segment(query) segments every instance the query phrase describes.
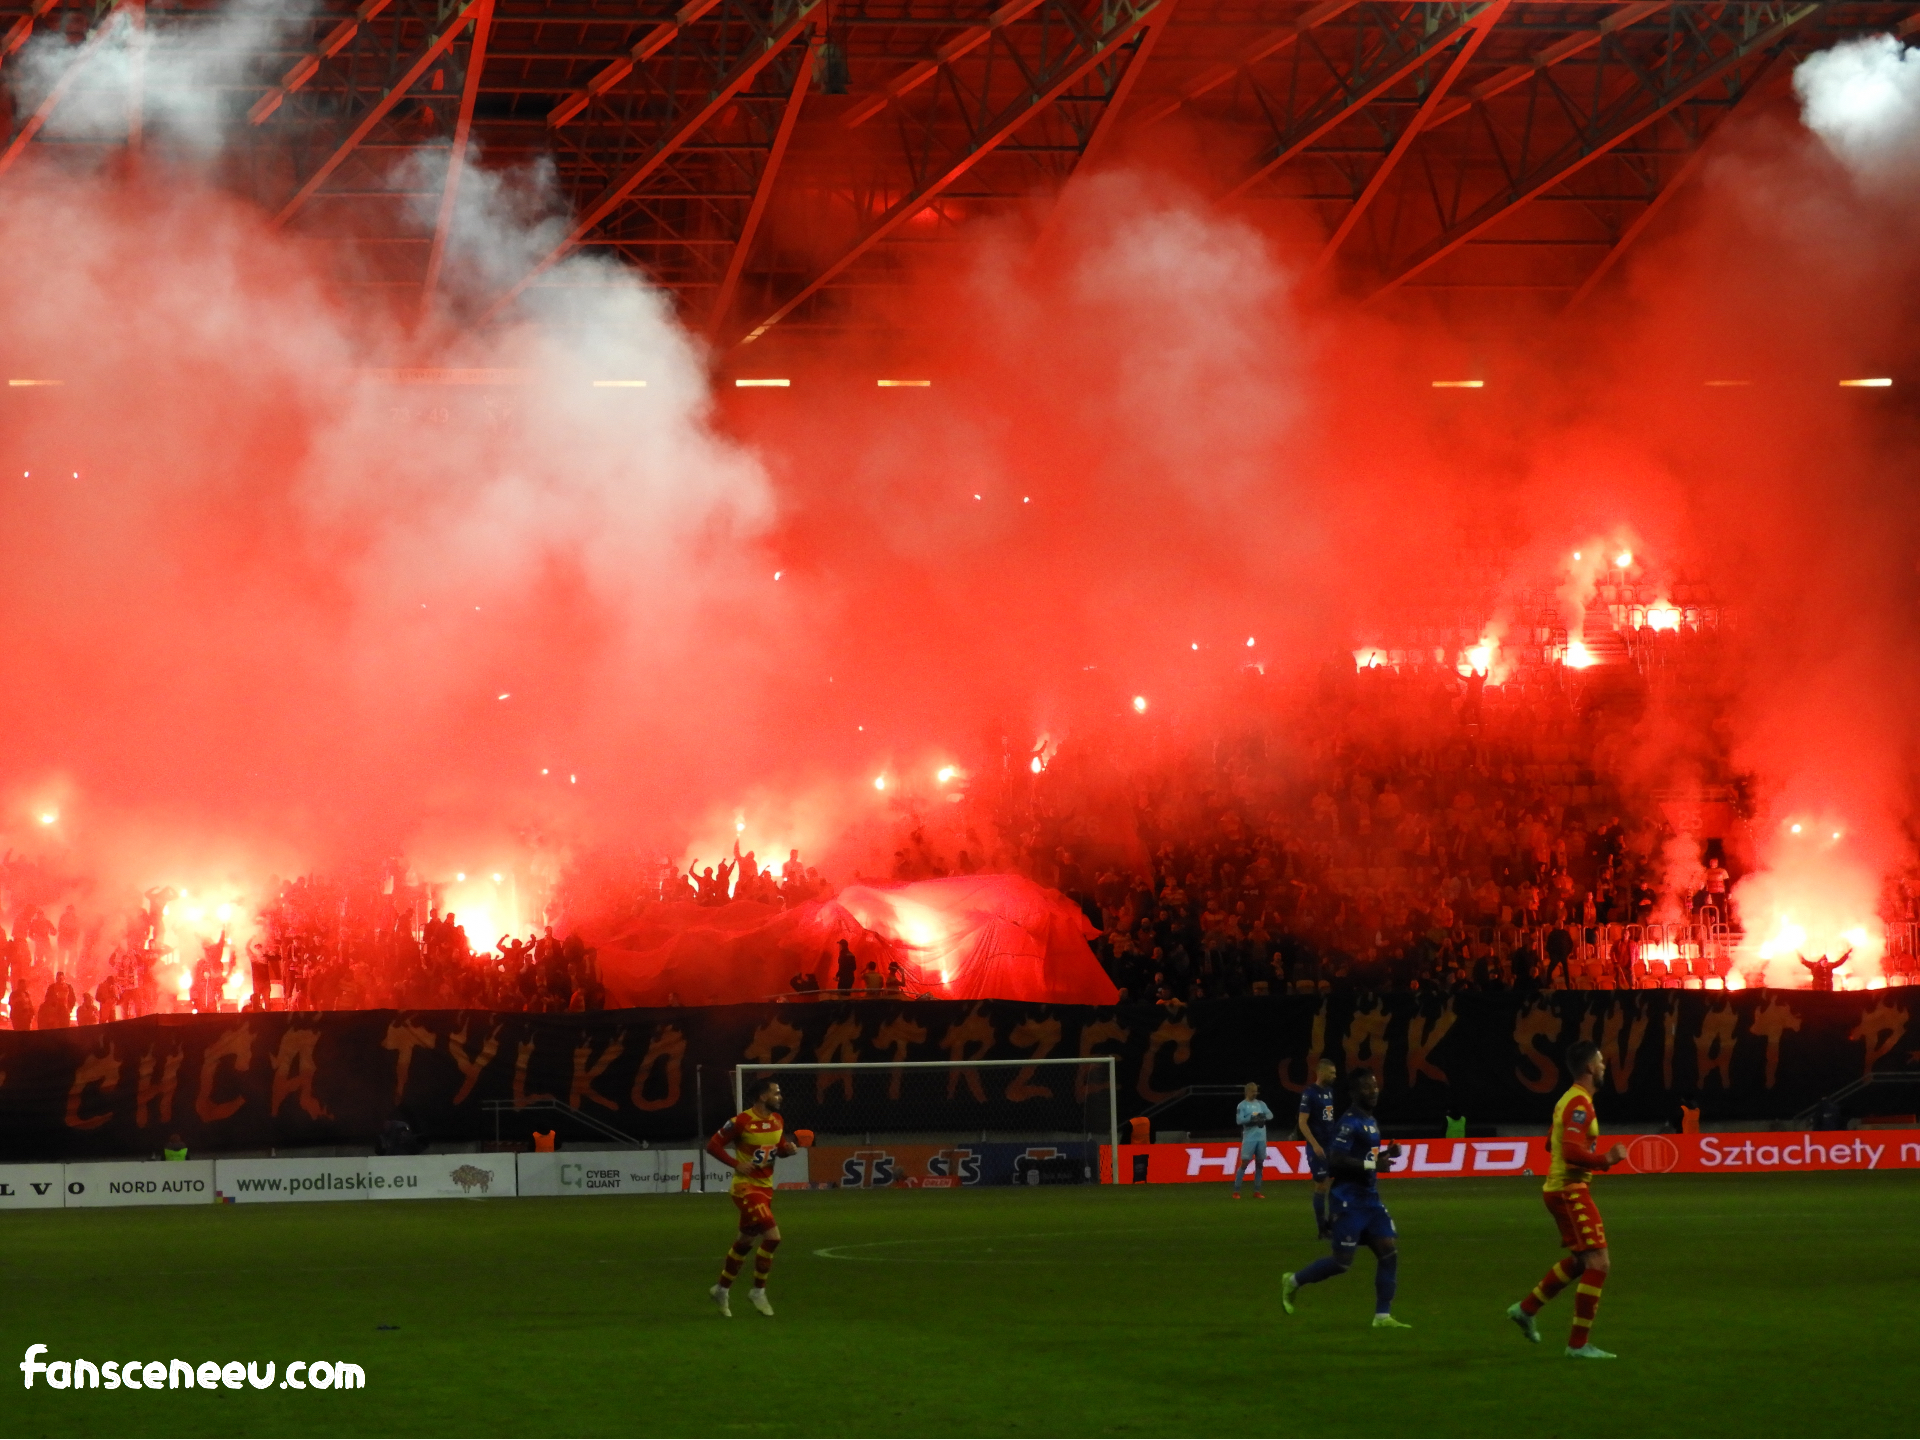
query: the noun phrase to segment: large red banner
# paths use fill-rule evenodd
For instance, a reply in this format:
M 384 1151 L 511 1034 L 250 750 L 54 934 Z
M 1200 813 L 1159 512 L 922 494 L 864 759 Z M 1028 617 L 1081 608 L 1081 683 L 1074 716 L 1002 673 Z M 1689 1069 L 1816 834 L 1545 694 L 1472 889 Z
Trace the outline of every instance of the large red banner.
M 1602 1137 L 1602 1149 L 1625 1142 L 1628 1160 L 1615 1173 L 1735 1174 L 1920 1168 L 1920 1129 L 1843 1132 L 1758 1132 Z M 1547 1139 L 1542 1137 L 1402 1141 L 1402 1154 L 1390 1165 L 1391 1174 L 1405 1179 L 1545 1175 L 1549 1162 Z M 1121 1146 L 1120 1182 L 1136 1183 L 1138 1157 L 1146 1158 L 1145 1183 L 1231 1182 L 1241 1153 L 1237 1142 Z M 1264 1180 L 1309 1180 L 1303 1143 L 1284 1142 L 1267 1146 Z M 1103 1178 L 1109 1152 L 1102 1147 Z

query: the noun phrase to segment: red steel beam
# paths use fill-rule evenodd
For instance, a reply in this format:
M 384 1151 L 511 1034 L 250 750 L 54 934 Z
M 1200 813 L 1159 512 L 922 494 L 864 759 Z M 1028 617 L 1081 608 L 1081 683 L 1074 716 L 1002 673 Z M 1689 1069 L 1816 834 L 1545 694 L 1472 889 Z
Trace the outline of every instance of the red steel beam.
M 422 320 L 428 313 L 436 293 L 461 181 L 494 9 L 494 0 L 481 0 L 472 20 L 473 32 L 468 51 L 465 76 L 439 212 L 422 286 L 420 312 Z
M 0 61 L 14 54 L 31 38 L 35 21 L 57 5 L 60 0 L 31 0 L 27 13 L 17 18 L 4 36 L 0 38 Z
M 740 340 L 741 346 L 753 342 L 854 263 L 860 256 L 918 213 L 1034 116 L 1044 110 L 1144 26 L 1167 0 L 1154 0 L 1104 40 L 1094 52 L 1054 83 L 1046 92 L 1032 97 L 1031 103 L 980 140 L 972 150 L 925 187 L 895 203 L 871 229 Z
M 1096 168 L 1118 129 L 1117 122 L 1133 87 L 1143 72 L 1160 37 L 1164 33 L 1180 0 L 1163 0 L 1155 21 L 1146 28 L 1071 171 L 1041 221 L 1034 240 L 1034 248 L 1039 251 L 1049 244 L 1062 210 L 1065 194 L 1078 178 Z
M 133 33 L 129 71 L 130 82 L 127 107 L 128 125 L 127 143 L 130 150 L 140 150 L 144 140 L 145 20 L 146 0 L 127 0 L 126 8 Z
M 1568 301 L 1562 313 L 1570 312 L 1587 298 L 1663 209 L 1668 200 L 1687 183 L 1699 166 L 1711 139 L 1711 134 L 1689 153 L 1674 174 L 1626 229 Z M 1769 55 L 1747 91 L 1722 121 L 1721 126 L 1735 112 L 1753 102 L 1763 89 L 1761 80 L 1777 61 L 1777 55 Z M 1774 73 L 1764 87 L 1765 97 L 1770 99 L 1782 93 L 1790 82 L 1791 69 Z
M 1757 51 L 1778 41 L 1800 23 L 1823 9 L 1819 0 L 1812 0 L 1747 40 L 1719 60 L 1707 66 L 1659 106 L 1615 131 L 1591 150 L 1573 157 L 1551 172 L 1528 182 L 1523 191 L 1485 203 L 1468 219 L 1416 251 L 1403 267 L 1368 297 L 1374 300 L 1392 291 L 1526 203 L 1559 184 L 1678 107 L 1703 88 L 1751 61 Z
M 479 6 L 489 0 L 464 0 L 453 16 L 419 53 L 395 84 L 383 94 L 321 165 L 282 208 L 273 221 L 275 228 L 283 227 L 404 96 L 434 62 L 442 56 Z
M 1429 91 L 1409 123 L 1405 125 L 1384 159 L 1322 249 L 1314 266 L 1317 271 L 1329 264 L 1418 136 L 1428 125 L 1432 116 L 1510 4 L 1510 0 L 1488 0 L 1472 20 L 1467 37 L 1440 78 Z
M 277 111 L 288 95 L 302 88 L 317 72 L 322 60 L 330 58 L 354 39 L 361 25 L 367 23 L 387 8 L 392 0 L 363 0 L 351 17 L 340 22 L 325 38 L 315 52 L 301 58 L 286 72 L 279 84 L 270 88 L 248 111 L 250 124 L 260 125 Z
M 1470 111 L 1472 107 L 1525 82 L 1540 71 L 1591 48 L 1608 35 L 1668 8 L 1671 0 L 1638 0 L 1619 9 L 1595 26 L 1568 36 L 1534 54 L 1527 62 L 1509 67 L 1468 90 L 1462 96 L 1432 116 L 1426 123 L 1426 128 L 1434 128 Z
M 918 62 L 886 84 L 877 92 L 848 110 L 841 120 L 848 129 L 858 127 L 894 101 L 932 78 L 942 66 L 956 60 L 989 39 L 994 32 L 1030 13 L 1042 0 L 1010 0 L 990 15 L 984 24 L 970 28 L 938 48 L 930 58 Z
M 554 265 L 675 153 L 733 101 L 791 40 L 813 24 L 813 15 L 822 0 L 801 0 L 784 24 L 769 36 L 763 48 L 742 58 L 700 107 L 689 112 L 649 155 L 628 168 L 575 221 L 564 237 L 509 289 L 497 298 L 481 317 L 481 324 L 493 318 L 543 273 Z
M 1138 123 L 1144 126 L 1158 122 L 1197 98 L 1230 81 L 1243 70 L 1277 54 L 1294 44 L 1307 32 L 1352 8 L 1359 0 L 1323 0 L 1291 23 L 1267 34 L 1233 61 L 1215 65 L 1200 73 L 1175 95 L 1163 98 L 1140 114 Z
M 811 83 L 814 57 L 824 42 L 824 34 L 816 27 L 798 64 L 794 82 L 785 104 L 740 235 L 736 242 L 708 319 L 707 331 L 710 339 L 716 335 L 730 309 L 743 271 Z
M 715 6 L 720 0 L 689 0 L 675 15 L 656 25 L 624 56 L 614 61 L 591 78 L 586 86 L 572 93 L 548 114 L 547 123 L 555 128 L 573 119 L 595 98 L 611 89 L 630 75 L 637 64 L 647 61 L 663 49 L 687 26 L 696 22 Z
M 1229 190 L 1224 198 L 1236 198 L 1307 148 L 1321 137 L 1366 107 L 1394 85 L 1430 60 L 1445 44 L 1450 44 L 1463 32 L 1472 29 L 1472 21 L 1457 19 L 1441 40 L 1430 35 L 1416 51 L 1373 80 L 1362 90 L 1350 97 L 1346 104 L 1263 163 Z
M 74 55 L 34 112 L 22 126 L 0 156 L 0 177 L 4 175 L 48 122 L 60 103 L 99 48 L 107 25 L 122 7 L 124 0 L 116 0 L 78 48 L 81 53 Z
M 1147 26 L 1078 158 L 1069 179 L 1096 166 L 1112 139 L 1132 89 L 1144 71 L 1160 38 L 1170 23 L 1180 0 L 1162 0 L 1154 23 Z

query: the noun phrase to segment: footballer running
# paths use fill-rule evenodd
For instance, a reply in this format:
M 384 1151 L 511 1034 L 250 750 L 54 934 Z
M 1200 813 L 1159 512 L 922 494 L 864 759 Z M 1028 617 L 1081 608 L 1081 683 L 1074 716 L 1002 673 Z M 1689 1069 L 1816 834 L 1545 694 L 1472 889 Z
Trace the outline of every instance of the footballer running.
M 769 1318 L 774 1314 L 765 1286 L 781 1236 L 772 1208 L 775 1160 L 796 1153 L 799 1145 L 811 1142 L 811 1134 L 798 1130 L 792 1139 L 786 1138 L 780 1113 L 781 1091 L 776 1079 L 763 1078 L 748 1085 L 749 1107 L 725 1123 L 707 1142 L 706 1152 L 734 1170 L 729 1194 L 740 1213 L 739 1234 L 723 1260 L 720 1277 L 709 1293 L 723 1317 L 731 1318 L 730 1291 L 749 1254 L 754 1254 L 754 1277 L 748 1298 L 755 1309 Z
M 1550 1164 L 1542 1199 L 1558 1225 L 1563 1246 L 1571 1253 L 1552 1268 L 1526 1298 L 1509 1307 L 1507 1314 L 1530 1342 L 1540 1343 L 1535 1315 L 1557 1294 L 1577 1278 L 1573 1320 L 1565 1354 L 1574 1359 L 1613 1359 L 1615 1355 L 1592 1344 L 1589 1338 L 1609 1269 L 1609 1255 L 1603 1221 L 1588 1187 L 1592 1172 L 1609 1170 L 1627 1156 L 1625 1146 L 1616 1143 L 1605 1155 L 1598 1152 L 1599 1132 L 1595 1097 L 1606 1073 L 1606 1062 L 1597 1044 L 1581 1040 L 1568 1049 L 1566 1061 L 1573 1083 L 1556 1105 L 1549 1134 Z
M 1379 1079 L 1372 1069 L 1360 1066 L 1348 1076 L 1352 1104 L 1340 1120 L 1326 1149 L 1326 1162 L 1332 1178 L 1330 1228 L 1333 1252 L 1302 1269 L 1282 1276 L 1282 1305 L 1287 1314 L 1293 1314 L 1299 1289 L 1347 1272 L 1361 1243 L 1365 1242 L 1376 1255 L 1374 1329 L 1411 1329 L 1390 1313 L 1397 1286 L 1397 1232 L 1376 1188 L 1377 1166 L 1399 1156 L 1399 1144 L 1384 1145 L 1374 1112 L 1380 1097 Z

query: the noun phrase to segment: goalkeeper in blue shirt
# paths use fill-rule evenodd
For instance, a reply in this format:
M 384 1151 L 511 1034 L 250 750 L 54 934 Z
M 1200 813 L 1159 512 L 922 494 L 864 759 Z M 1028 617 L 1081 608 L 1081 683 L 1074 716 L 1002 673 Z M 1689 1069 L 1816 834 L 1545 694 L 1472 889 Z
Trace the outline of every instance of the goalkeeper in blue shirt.
M 1267 1145 L 1266 1125 L 1274 1119 L 1271 1109 L 1259 1099 L 1259 1085 L 1249 1082 L 1244 1088 L 1244 1098 L 1236 1108 L 1236 1122 L 1242 1129 L 1241 1149 L 1234 1177 L 1232 1195 L 1236 1199 L 1241 1197 L 1241 1180 L 1249 1161 L 1253 1166 L 1254 1197 L 1264 1199 L 1262 1185 Z

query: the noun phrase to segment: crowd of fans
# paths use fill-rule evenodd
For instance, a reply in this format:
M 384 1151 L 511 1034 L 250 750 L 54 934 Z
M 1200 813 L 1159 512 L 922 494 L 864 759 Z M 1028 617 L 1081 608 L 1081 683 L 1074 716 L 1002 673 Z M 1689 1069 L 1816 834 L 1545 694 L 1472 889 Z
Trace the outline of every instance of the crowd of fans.
M 1001 784 L 977 787 L 952 862 L 910 813 L 891 863 L 891 879 L 1012 869 L 1073 896 L 1101 932 L 1093 947 L 1125 1000 L 1176 1005 L 1209 998 L 1346 989 L 1440 991 L 1738 985 L 1739 919 L 1730 900 L 1742 853 L 1734 835 L 1680 835 L 1647 778 L 1644 701 L 1546 667 L 1495 685 L 1436 663 L 1329 667 L 1314 685 L 1266 687 L 1241 705 L 1216 707 L 1205 730 L 1171 726 L 1146 746 L 1091 727 Z M 479 1008 L 530 1011 L 593 1010 L 605 1005 L 595 952 L 577 933 L 475 936 L 397 861 L 358 876 L 279 881 L 244 946 L 174 926 L 174 890 L 153 889 L 103 957 L 103 922 L 85 923 L 73 905 L 20 904 L 0 936 L 7 1020 L 16 1029 L 82 1025 L 170 1009 Z M 802 905 L 834 891 L 796 852 L 769 866 L 735 844 L 732 855 L 691 869 L 576 866 L 553 896 L 548 913 L 592 918 L 604 934 L 656 903 Z M 1737 831 L 1743 796 L 1737 778 L 1709 751 L 1689 757 L 1698 786 Z M 0 890 L 14 896 L 59 892 L 57 882 L 10 857 L 0 862 Z M 1891 929 L 1920 935 L 1915 886 L 1900 880 L 1882 908 Z M 840 989 L 902 994 L 903 972 L 855 975 L 842 955 Z M 1810 956 L 1811 983 L 1832 985 L 1833 964 Z M 1913 968 L 1911 942 L 1887 966 Z
M 17 1030 L 93 1024 L 158 1012 L 389 1008 L 469 1008 L 531 1012 L 598 1010 L 606 1004 L 595 951 L 575 932 L 558 935 L 551 924 L 530 935 L 470 936 L 457 911 L 442 911 L 437 888 L 420 883 L 397 861 L 357 874 L 274 881 L 272 900 L 259 912 L 244 945 L 180 921 L 180 892 L 156 887 L 125 920 L 122 941 L 102 955 L 104 924 L 85 925 L 70 903 L 51 921 L 40 906 L 25 903 L 0 931 L 0 992 L 5 998 L 5 1023 Z M 746 899 L 777 906 L 796 905 L 832 893 L 825 881 L 792 850 L 786 861 L 764 867 L 736 846 L 732 856 L 715 865 L 667 875 L 621 872 L 618 902 L 580 876 L 554 909 L 590 913 L 603 922 L 663 900 L 715 905 Z M 64 882 L 9 859 L 0 866 L 0 884 L 13 895 L 59 888 Z
M 1115 775 L 1106 752 L 1076 754 L 1070 740 L 1037 783 L 1016 853 L 1025 871 L 1074 895 L 1103 932 L 1094 948 L 1127 999 L 1178 1003 L 1211 997 L 1337 989 L 1498 990 L 1552 985 L 1588 989 L 1759 984 L 1759 971 L 1740 972 L 1732 954 L 1742 935 L 1729 893 L 1740 874 L 1735 836 L 1680 836 L 1656 795 L 1624 778 L 1644 758 L 1644 704 L 1551 672 L 1497 687 L 1431 664 L 1331 672 L 1311 691 L 1294 693 L 1230 734 L 1209 734 Z M 1145 864 L 1087 816 L 1112 814 L 1096 791 L 1124 789 Z M 1742 797 L 1738 779 L 1723 767 L 1708 791 L 1737 830 Z M 1912 920 L 1914 891 L 1904 882 L 1888 893 L 1884 919 Z M 1694 756 L 1695 773 L 1715 771 L 1713 757 Z M 1889 959 L 1890 970 L 1914 965 L 1910 953 Z

